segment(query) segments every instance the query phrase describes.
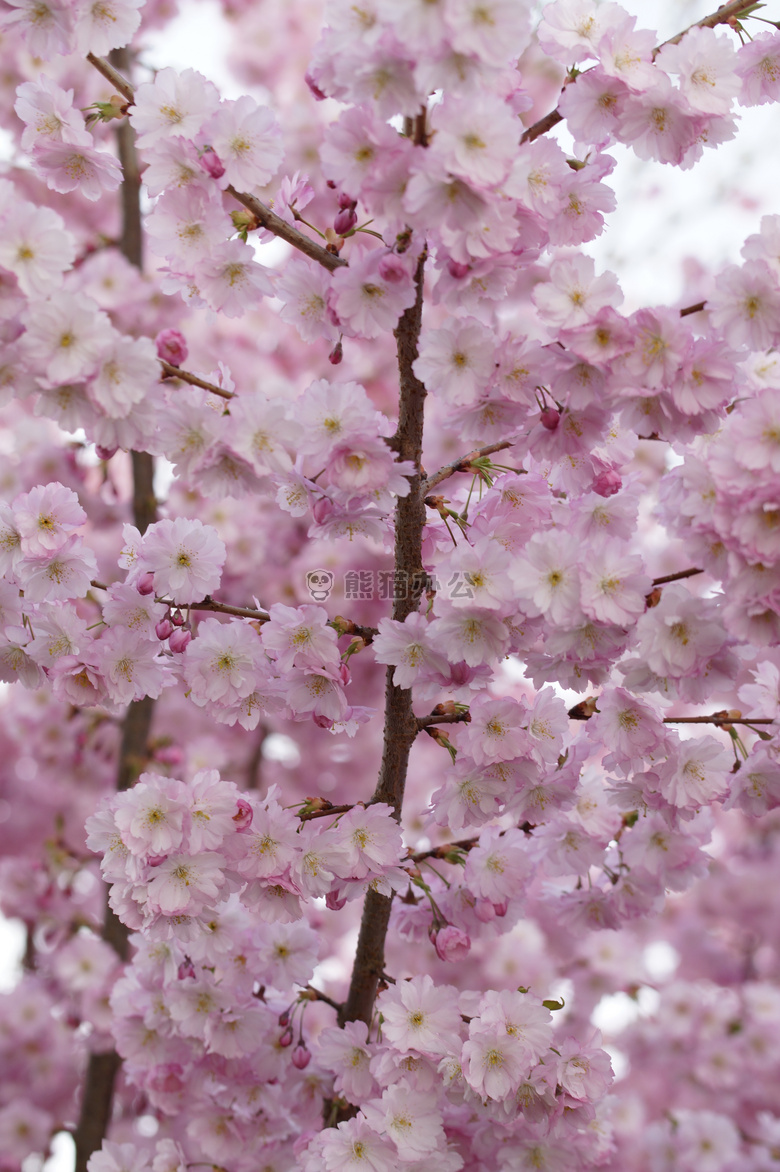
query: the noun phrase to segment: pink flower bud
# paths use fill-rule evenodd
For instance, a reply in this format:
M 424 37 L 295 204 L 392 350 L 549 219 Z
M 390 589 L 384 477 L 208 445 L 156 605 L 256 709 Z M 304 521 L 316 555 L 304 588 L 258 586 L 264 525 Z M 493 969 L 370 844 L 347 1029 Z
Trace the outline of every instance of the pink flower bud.
M 117 447 L 108 448 L 101 445 L 96 445 L 95 450 L 98 458 L 104 461 L 110 460 L 116 453 L 118 449 Z
M 469 953 L 471 946 L 470 938 L 465 932 L 453 925 L 449 924 L 438 931 L 431 931 L 431 939 L 440 960 L 448 962 L 455 962 L 464 958 Z
M 182 627 L 174 630 L 169 639 L 169 649 L 175 653 L 181 653 L 185 650 L 192 638 L 192 632 Z
M 178 745 L 160 746 L 155 750 L 154 757 L 156 761 L 173 766 L 177 766 L 181 764 L 184 759 L 184 753 Z
M 341 911 L 347 902 L 346 898 L 339 898 L 336 892 L 327 892 L 325 899 L 326 906 L 329 910 L 336 911 Z
M 140 577 L 136 583 L 136 588 L 139 594 L 143 596 L 148 596 L 154 593 L 154 577 L 151 572 L 147 572 Z
M 252 823 L 253 817 L 253 810 L 251 806 L 245 799 L 239 798 L 237 801 L 237 812 L 233 816 L 233 820 L 239 832 L 248 830 Z
M 486 924 L 492 922 L 496 917 L 495 909 L 492 903 L 486 899 L 478 899 L 474 908 L 475 915 L 479 921 Z
M 303 1044 L 299 1044 L 294 1050 L 291 1057 L 292 1063 L 297 1069 L 302 1070 L 307 1067 L 311 1059 L 311 1054 Z
M 170 620 L 175 627 L 181 627 L 184 623 L 185 619 L 183 614 L 179 611 L 171 612 Z
M 196 979 L 196 972 L 193 963 L 188 956 L 185 960 L 180 963 L 177 975 L 179 980 L 189 978 Z
M 157 353 L 159 358 L 175 366 L 180 366 L 186 359 L 188 355 L 188 349 L 184 336 L 176 329 L 166 329 L 159 332 L 155 339 Z
M 336 365 L 340 364 L 343 358 L 343 346 L 341 341 L 339 341 L 328 355 L 328 360 L 332 365 Z
M 287 1048 L 293 1043 L 293 1033 L 292 1029 L 288 1028 L 280 1035 L 279 1044 L 282 1048 Z
M 166 641 L 175 629 L 170 619 L 165 618 L 156 624 L 155 629 L 157 637 L 160 641 Z
M 313 722 L 319 727 L 328 730 L 332 729 L 334 723 L 332 719 L 322 714 L 313 714 Z
M 557 429 L 560 418 L 560 413 L 557 409 L 551 408 L 545 408 L 540 415 L 540 423 L 548 430 L 553 431 Z
M 221 178 L 225 173 L 225 169 L 217 153 L 210 146 L 206 146 L 199 158 L 199 163 L 202 169 L 211 177 L 215 179 Z
M 340 665 L 339 672 L 340 678 L 343 685 L 348 685 L 350 681 L 350 673 L 347 664 L 343 663 Z
M 306 71 L 304 78 L 306 84 L 315 100 L 320 101 L 325 100 L 327 96 L 317 85 L 314 81 L 310 73 Z
M 332 515 L 334 507 L 330 499 L 326 497 L 322 497 L 315 501 L 312 507 L 312 511 L 315 521 L 320 524 L 327 520 Z
M 278 1025 L 283 1028 L 289 1025 L 290 1019 L 290 1011 L 285 1009 L 279 1016 L 278 1021 Z
M 603 470 L 596 475 L 591 485 L 591 490 L 602 497 L 609 497 L 619 492 L 622 486 L 622 478 L 615 468 Z
M 470 266 L 450 258 L 447 265 L 447 270 L 450 276 L 454 279 L 462 279 L 467 276 L 470 271 Z
M 334 230 L 339 236 L 343 236 L 353 228 L 357 223 L 358 218 L 354 208 L 344 208 L 338 212 L 334 220 L 333 225 Z
M 508 905 L 508 900 L 504 900 L 493 904 L 497 918 L 502 918 L 507 915 Z
M 381 278 L 391 284 L 398 284 L 408 277 L 408 268 L 399 257 L 390 253 L 381 258 L 378 265 L 378 272 Z

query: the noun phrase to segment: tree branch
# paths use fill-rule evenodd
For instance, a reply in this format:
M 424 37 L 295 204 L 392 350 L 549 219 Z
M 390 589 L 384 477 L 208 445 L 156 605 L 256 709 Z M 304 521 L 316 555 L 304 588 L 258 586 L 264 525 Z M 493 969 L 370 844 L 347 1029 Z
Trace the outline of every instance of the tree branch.
M 236 397 L 235 393 L 204 380 L 198 376 L 171 364 L 161 359 L 160 364 L 166 378 L 176 378 L 186 383 L 203 389 L 226 399 Z
M 235 199 L 253 213 L 260 225 L 330 271 L 347 265 L 347 261 L 320 245 L 285 221 L 252 194 L 238 192 L 231 184 L 226 190 Z
M 226 190 L 235 199 L 253 213 L 258 222 L 257 226 L 263 227 L 330 271 L 347 265 L 347 261 L 318 244 L 282 219 L 256 197 L 250 194 L 239 192 L 230 185 Z M 134 102 L 134 89 L 130 82 L 108 61 L 89 52 L 87 59 L 117 90 L 131 106 Z M 111 54 L 115 58 L 119 50 Z
M 91 1053 L 89 1058 L 79 1120 L 74 1136 L 76 1151 L 75 1172 L 85 1172 L 91 1154 L 100 1148 L 110 1126 L 115 1082 L 122 1061 L 115 1051 Z M 122 210 L 122 232 L 120 248 L 124 256 L 140 270 L 142 263 L 142 226 L 140 208 L 140 176 L 132 126 L 125 119 L 117 128 L 117 145 L 124 176 L 121 190 Z M 121 791 L 133 785 L 148 759 L 147 748 L 155 703 L 149 696 L 129 704 L 122 725 L 122 733 L 117 768 L 116 787 Z M 156 519 L 157 505 L 153 485 L 154 466 L 152 457 L 146 453 L 132 452 L 133 487 L 132 506 L 134 523 L 142 534 Z M 122 961 L 127 961 L 129 931 L 107 905 L 101 938 L 112 946 Z M 89 58 L 99 71 L 132 103 L 133 89 L 113 65 L 89 54 Z M 124 49 L 112 52 L 112 59 L 118 68 L 128 70 L 130 54 Z
M 663 42 L 652 51 L 654 58 L 664 45 L 679 43 L 692 28 L 701 27 L 715 27 L 720 24 L 729 22 L 732 17 L 737 17 L 755 7 L 754 0 L 732 0 L 732 2 L 723 6 L 713 13 L 696 22 L 675 36 Z M 520 140 L 521 144 L 532 141 L 546 133 L 564 119 L 557 108 L 556 108 L 526 129 Z M 571 82 L 568 78 L 563 87 Z
M 705 572 L 705 570 L 700 568 L 692 568 L 655 578 L 651 581 L 653 586 L 658 586 L 672 582 L 692 577 Z
M 431 489 L 455 473 L 468 471 L 471 463 L 476 459 L 487 456 L 502 450 L 508 449 L 514 445 L 515 440 L 506 440 L 487 445 L 471 452 L 448 465 L 442 467 L 430 477 L 422 480 L 421 493 L 423 497 L 427 495 Z
M 417 293 L 415 303 L 404 312 L 395 331 L 400 379 L 399 421 L 394 444 L 398 460 L 411 460 L 416 468 L 408 495 L 398 499 L 395 514 L 395 570 L 409 583 L 417 583 L 419 591 L 410 590 L 394 601 L 392 618 L 401 622 L 417 608 L 426 579 L 422 564 L 422 537 L 426 514 L 420 491 L 422 478 L 421 463 L 426 388 L 415 376 L 411 366 L 418 356 L 418 343 L 421 326 L 424 267 L 427 254 L 425 250 L 419 255 L 415 277 Z M 384 946 L 389 920 L 391 899 L 370 890 L 366 897 L 347 1001 L 339 1015 L 339 1024 L 358 1019 L 370 1023 L 379 980 L 384 969 Z M 400 818 L 410 751 L 418 732 L 417 720 L 412 710 L 410 689 L 400 689 L 393 684 L 394 667 L 387 668 L 383 752 L 377 785 L 371 801 L 389 803 L 393 808 L 396 818 Z

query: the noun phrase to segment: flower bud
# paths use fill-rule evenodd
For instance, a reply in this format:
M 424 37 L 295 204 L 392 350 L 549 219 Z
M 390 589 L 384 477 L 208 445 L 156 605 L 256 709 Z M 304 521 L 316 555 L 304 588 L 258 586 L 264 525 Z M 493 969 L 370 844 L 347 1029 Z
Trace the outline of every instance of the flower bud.
M 508 900 L 504 900 L 493 904 L 496 915 L 499 918 L 506 916 L 508 909 Z
M 560 418 L 560 412 L 554 408 L 545 408 L 540 414 L 540 421 L 543 427 L 550 431 L 556 430 L 559 424 Z
M 378 265 L 378 272 L 381 278 L 390 284 L 397 284 L 403 281 L 408 275 L 408 268 L 399 257 L 390 253 L 381 258 Z
M 471 942 L 467 933 L 453 925 L 447 924 L 438 931 L 431 931 L 430 937 L 440 960 L 447 962 L 455 962 L 464 958 L 468 955 L 471 947 Z
M 154 575 L 150 572 L 142 574 L 136 583 L 136 588 L 139 594 L 143 596 L 148 596 L 154 593 Z
M 116 453 L 118 449 L 117 447 L 111 447 L 111 448 L 100 445 L 96 445 L 95 450 L 98 458 L 104 461 L 110 460 Z
M 189 957 L 187 957 L 179 964 L 177 975 L 179 980 L 190 978 L 195 979 L 196 977 L 196 972 L 193 963 Z
M 447 270 L 450 276 L 454 279 L 462 279 L 467 276 L 470 271 L 470 266 L 450 258 L 447 265 Z
M 347 902 L 346 898 L 339 898 L 335 892 L 332 891 L 327 893 L 325 899 L 326 906 L 329 910 L 336 911 L 341 911 Z
M 474 910 L 475 915 L 480 922 L 486 924 L 492 922 L 496 917 L 496 913 L 494 905 L 488 899 L 480 899 L 475 903 Z
M 339 674 L 341 681 L 344 686 L 348 685 L 350 681 L 350 673 L 347 664 L 341 663 L 339 670 Z
M 166 641 L 175 629 L 170 619 L 165 618 L 156 624 L 155 629 L 157 637 L 160 641 Z
M 339 341 L 328 355 L 328 360 L 332 365 L 336 365 L 340 364 L 343 358 L 343 346 L 341 341 Z
M 289 1009 L 282 1012 L 279 1016 L 278 1021 L 278 1025 L 283 1028 L 288 1027 L 290 1020 L 290 1013 Z
M 302 1070 L 307 1067 L 311 1059 L 311 1054 L 303 1044 L 299 1044 L 294 1050 L 291 1057 L 292 1063 L 297 1069 Z
M 199 158 L 199 163 L 202 169 L 213 179 L 220 179 L 225 173 L 225 169 L 217 153 L 210 146 L 206 146 L 201 154 Z
M 183 627 L 174 630 L 169 639 L 169 649 L 175 653 L 181 653 L 185 650 L 192 638 L 192 632 Z
M 333 225 L 334 230 L 339 236 L 343 236 L 352 229 L 354 228 L 357 223 L 358 218 L 353 206 L 340 210 L 335 217 Z
M 293 1031 L 288 1027 L 282 1034 L 279 1039 L 279 1045 L 283 1048 L 289 1047 L 293 1041 Z
M 232 819 L 236 825 L 238 832 L 248 830 L 252 823 L 253 817 L 253 810 L 251 806 L 245 799 L 239 798 L 237 801 L 237 810 Z
M 176 611 L 171 613 L 170 620 L 175 627 L 181 627 L 184 623 L 184 617 L 181 611 Z
M 318 86 L 314 81 L 310 73 L 306 71 L 304 78 L 306 84 L 315 100 L 320 101 L 325 100 L 327 96 Z
M 602 497 L 609 497 L 619 492 L 622 486 L 622 478 L 615 468 L 602 470 L 594 479 L 591 485 L 591 490 Z
M 180 331 L 168 328 L 159 332 L 155 339 L 158 357 L 172 365 L 179 366 L 185 361 L 188 355 L 188 350 L 185 338 Z

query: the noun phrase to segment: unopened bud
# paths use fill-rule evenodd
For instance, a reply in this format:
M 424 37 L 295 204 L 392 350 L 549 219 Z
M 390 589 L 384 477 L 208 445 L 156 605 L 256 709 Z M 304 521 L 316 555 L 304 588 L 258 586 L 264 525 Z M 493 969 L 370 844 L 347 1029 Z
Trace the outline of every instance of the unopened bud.
M 174 630 L 169 638 L 169 646 L 170 650 L 177 654 L 184 652 L 192 637 L 192 632 L 184 627 L 181 627 Z
M 303 1044 L 299 1044 L 294 1050 L 291 1057 L 292 1063 L 297 1069 L 302 1070 L 307 1067 L 311 1059 L 311 1054 Z
M 166 641 L 175 629 L 172 623 L 168 618 L 165 618 L 156 624 L 155 629 L 157 637 L 160 641 Z
M 315 100 L 322 101 L 326 99 L 327 95 L 319 87 L 315 82 L 309 72 L 305 72 L 304 79 L 306 84 Z
M 186 957 L 185 960 L 180 963 L 177 975 L 179 980 L 190 978 L 195 979 L 196 977 L 196 972 L 193 963 L 189 957 Z
M 95 450 L 97 455 L 100 460 L 107 461 L 111 459 L 116 453 L 118 449 L 117 447 L 108 447 L 100 445 L 96 445 Z
M 331 891 L 326 894 L 325 900 L 326 906 L 329 910 L 336 911 L 342 910 L 347 901 L 346 897 L 340 898 L 336 893 Z
M 245 799 L 239 798 L 237 801 L 237 812 L 231 817 L 239 832 L 248 830 L 252 823 L 253 819 L 253 810 L 250 804 Z
M 467 276 L 470 271 L 470 265 L 455 261 L 454 259 L 450 258 L 447 264 L 447 270 L 450 276 L 454 279 L 462 279 Z
M 540 423 L 548 430 L 553 431 L 557 429 L 560 419 L 560 413 L 557 409 L 548 407 L 542 410 L 540 414 Z
M 354 228 L 357 223 L 358 218 L 353 208 L 348 207 L 339 211 L 334 219 L 333 228 L 336 234 L 341 237 L 345 235 Z
M 179 611 L 174 611 L 170 616 L 171 621 L 175 627 L 181 627 L 184 623 L 184 618 L 183 614 Z
M 328 361 L 333 365 L 339 365 L 343 358 L 343 346 L 341 341 L 339 341 L 328 355 Z
M 217 153 L 210 146 L 206 146 L 200 155 L 199 159 L 199 163 L 202 169 L 213 179 L 218 179 L 225 175 L 225 169 L 223 164 Z
M 280 1037 L 279 1044 L 282 1048 L 287 1048 L 293 1043 L 293 1033 L 291 1029 L 287 1028 Z
M 645 596 L 646 607 L 649 609 L 656 607 L 660 603 L 662 596 L 662 591 L 660 587 L 655 587 Z
M 148 596 L 154 593 L 154 576 L 150 571 L 140 576 L 136 584 L 136 588 L 139 594 L 143 596 Z
M 259 226 L 255 215 L 247 209 L 239 209 L 230 212 L 230 217 L 233 224 L 237 231 L 241 233 L 245 233 L 254 229 Z
M 188 355 L 188 350 L 185 338 L 180 331 L 173 329 L 164 329 L 156 336 L 155 341 L 158 357 L 172 365 L 179 366 L 185 361 Z
M 591 490 L 601 496 L 606 498 L 618 493 L 622 486 L 622 478 L 616 469 L 607 469 L 600 472 L 594 479 L 591 485 Z

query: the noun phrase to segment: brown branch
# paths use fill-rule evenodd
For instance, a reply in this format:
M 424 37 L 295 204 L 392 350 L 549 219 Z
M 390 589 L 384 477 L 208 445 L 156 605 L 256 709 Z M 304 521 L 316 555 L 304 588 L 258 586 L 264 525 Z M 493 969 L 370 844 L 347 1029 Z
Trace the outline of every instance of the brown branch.
M 754 719 L 712 715 L 713 716 L 697 716 L 667 717 L 663 719 L 663 723 L 676 724 L 704 724 L 727 725 L 739 724 L 744 725 L 765 724 L 770 725 L 776 723 L 776 718 L 758 718 Z
M 277 215 L 256 197 L 250 194 L 238 192 L 234 187 L 228 185 L 227 192 L 250 211 L 256 218 L 258 227 L 263 227 L 330 271 L 347 265 L 347 261 L 313 241 Z M 130 104 L 134 104 L 134 87 L 111 63 L 91 53 L 86 58 L 117 90 Z M 116 50 L 111 56 L 116 57 Z
M 252 212 L 258 222 L 257 226 L 261 226 L 266 229 L 330 271 L 347 265 L 347 261 L 320 245 L 285 221 L 252 194 L 238 192 L 232 185 L 226 188 L 227 193 Z
M 121 1059 L 114 1050 L 102 1053 L 91 1053 L 89 1057 L 79 1120 L 74 1136 L 76 1152 L 75 1172 L 85 1172 L 91 1154 L 100 1148 L 110 1126 L 115 1082 L 121 1066 Z M 140 207 L 140 179 L 134 132 L 129 122 L 123 121 L 117 129 L 117 146 L 123 170 L 121 252 L 139 270 L 142 264 L 142 229 Z M 116 788 L 121 791 L 133 785 L 148 759 L 148 743 L 155 703 L 149 696 L 128 705 L 122 724 L 122 734 L 117 766 Z M 154 464 L 148 453 L 132 452 L 133 489 L 132 504 L 134 524 L 142 533 L 157 519 L 157 507 L 153 486 Z M 133 89 L 114 66 L 124 70 L 129 69 L 129 52 L 124 49 L 112 51 L 113 65 L 89 54 L 90 61 L 132 103 Z M 121 960 L 126 962 L 129 952 L 128 929 L 107 905 L 101 938 L 112 946 Z
M 347 813 L 355 807 L 356 803 L 350 803 L 339 805 L 332 805 L 325 799 L 320 799 L 327 803 L 324 807 L 305 811 L 298 815 L 300 821 L 303 822 L 340 814 Z
M 457 473 L 469 471 L 469 466 L 474 460 L 497 452 L 512 447 L 516 441 L 508 440 L 494 443 L 473 451 L 453 462 L 442 467 L 430 477 L 423 480 L 421 487 L 421 493 L 423 497 L 429 493 L 431 489 L 444 480 Z
M 679 43 L 692 28 L 701 27 L 715 27 L 719 24 L 728 23 L 732 17 L 736 17 L 755 7 L 753 0 L 732 0 L 732 2 L 723 6 L 713 13 L 696 22 L 675 36 L 663 42 L 652 51 L 654 58 L 664 45 Z M 546 133 L 564 119 L 557 108 L 556 108 L 526 129 L 520 140 L 521 144 L 532 141 Z M 570 76 L 564 83 L 564 87 L 572 82 Z M 584 69 L 583 73 L 591 71 Z
M 679 312 L 679 316 L 683 317 L 691 315 L 701 311 L 705 308 L 706 304 L 704 300 L 683 308 Z
M 265 611 L 217 602 L 210 598 L 206 599 L 198 603 L 186 604 L 186 609 L 200 611 L 200 610 L 254 619 L 260 622 L 270 621 L 270 615 Z M 155 601 L 165 603 L 169 600 L 156 597 Z
M 657 586 L 688 578 L 706 572 L 703 568 L 691 568 L 685 570 L 654 578 L 652 582 L 652 586 Z
M 404 581 L 418 582 L 420 593 L 427 579 L 422 564 L 422 537 L 426 516 L 424 504 L 420 494 L 425 387 L 415 375 L 412 366 L 418 355 L 418 343 L 421 326 L 424 267 L 427 253 L 424 249 L 418 260 L 415 277 L 417 294 L 415 303 L 404 312 L 395 331 L 400 379 L 399 419 L 394 445 L 398 459 L 412 461 L 416 470 L 407 496 L 398 499 L 395 514 L 395 570 L 405 576 Z M 385 967 L 384 946 L 389 922 L 391 899 L 370 890 L 366 896 L 347 1000 L 339 1015 L 340 1024 L 353 1020 L 371 1021 L 378 984 Z M 393 684 L 394 667 L 387 668 L 383 750 L 378 782 L 371 801 L 389 803 L 400 820 L 410 751 L 418 732 L 417 720 L 412 710 L 410 689 L 400 689 Z M 413 589 L 394 601 L 392 618 L 401 622 L 416 609 L 420 599 Z
M 321 1001 L 329 1005 L 339 1013 L 342 1008 L 341 1004 L 337 1002 L 321 991 L 308 984 L 305 989 L 311 995 L 309 999 Z
M 120 94 L 124 97 L 129 105 L 134 105 L 134 87 L 110 62 L 90 52 L 87 55 L 87 59 Z
M 467 852 L 474 848 L 479 842 L 479 836 L 447 843 L 420 852 L 412 854 L 402 863 L 419 863 L 431 858 L 447 861 L 447 856 L 456 850 Z
M 435 725 L 465 723 L 470 723 L 471 719 L 471 713 L 467 710 L 462 712 L 434 714 L 417 718 L 417 726 L 420 731 Z
M 235 393 L 211 383 L 191 373 L 173 365 L 161 359 L 160 364 L 166 378 L 176 378 L 186 383 L 203 389 L 226 399 L 236 398 Z

